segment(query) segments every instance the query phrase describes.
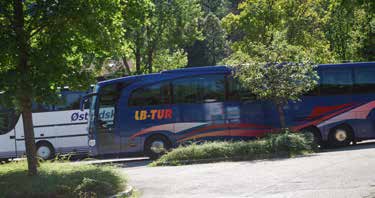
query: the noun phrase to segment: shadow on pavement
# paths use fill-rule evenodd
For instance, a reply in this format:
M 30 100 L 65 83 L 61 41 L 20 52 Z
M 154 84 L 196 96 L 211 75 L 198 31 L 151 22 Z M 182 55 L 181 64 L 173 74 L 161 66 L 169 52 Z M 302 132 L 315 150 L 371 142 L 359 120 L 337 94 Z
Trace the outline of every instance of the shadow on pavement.
M 146 160 L 142 161 L 136 161 L 132 162 L 120 163 L 115 164 L 119 167 L 124 168 L 128 168 L 139 167 L 146 166 L 152 162 L 152 160 Z
M 356 150 L 370 149 L 374 149 L 375 147 L 375 141 L 367 141 L 369 142 L 365 142 L 357 143 L 357 144 L 344 147 L 337 148 L 323 149 L 318 152 L 318 153 L 331 152 L 349 151 Z

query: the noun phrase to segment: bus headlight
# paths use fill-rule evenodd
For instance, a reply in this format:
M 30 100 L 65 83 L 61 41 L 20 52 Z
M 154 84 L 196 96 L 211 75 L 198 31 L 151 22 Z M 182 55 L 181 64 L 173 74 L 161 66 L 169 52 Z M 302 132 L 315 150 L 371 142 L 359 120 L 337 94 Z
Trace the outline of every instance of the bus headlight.
M 96 140 L 92 139 L 90 139 L 88 143 L 88 144 L 90 147 L 94 147 L 96 144 Z

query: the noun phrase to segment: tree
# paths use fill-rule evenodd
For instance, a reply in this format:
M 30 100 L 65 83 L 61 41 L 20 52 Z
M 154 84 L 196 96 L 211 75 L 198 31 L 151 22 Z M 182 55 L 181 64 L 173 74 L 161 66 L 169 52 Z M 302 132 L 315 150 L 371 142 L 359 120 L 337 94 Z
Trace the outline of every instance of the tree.
M 200 5 L 198 0 L 187 1 L 183 0 L 176 0 L 172 1 L 164 0 L 135 0 L 133 1 L 127 1 L 123 16 L 124 22 L 123 27 L 126 32 L 125 37 L 132 52 L 132 56 L 135 60 L 136 69 L 136 73 L 149 72 L 150 74 L 153 70 L 154 59 L 159 50 L 163 50 L 167 49 L 175 52 L 185 48 L 193 44 L 196 39 L 200 39 L 201 33 L 198 28 L 198 20 L 202 14 Z
M 261 100 L 270 100 L 275 104 L 279 117 L 281 129 L 286 129 L 286 123 L 283 108 L 289 101 L 298 101 L 303 94 L 313 89 L 317 84 L 318 77 L 313 65 L 308 63 L 300 64 L 302 63 L 265 63 L 249 62 L 238 66 L 236 75 L 242 84 L 247 88 Z
M 20 0 L 0 1 L 0 39 L 2 43 L 0 47 L 0 90 L 5 91 L 7 96 L 14 102 L 17 108 L 21 111 L 24 129 L 26 152 L 29 170 L 28 175 L 37 175 L 37 167 L 36 150 L 31 111 L 32 101 L 43 101 L 51 96 L 56 95 L 57 87 L 66 85 L 75 88 L 84 89 L 92 78 L 93 70 L 92 66 L 101 61 L 110 54 L 112 49 L 116 49 L 121 37 L 121 6 L 119 0 L 73 0 L 55 1 L 49 0 L 43 1 L 37 0 L 24 1 Z
M 330 51 L 328 42 L 323 31 L 324 23 L 323 17 L 325 12 L 322 5 L 324 0 L 312 1 L 298 1 L 300 2 L 285 0 L 249 0 L 239 4 L 239 13 L 235 14 L 231 13 L 224 17 L 222 21 L 223 26 L 226 30 L 232 42 L 231 47 L 233 51 L 241 51 L 256 56 L 257 50 L 254 46 L 263 46 L 267 48 L 272 44 L 278 34 L 282 33 L 287 44 L 301 49 L 306 53 L 311 55 L 311 59 L 316 62 L 334 62 L 334 56 Z
M 223 59 L 225 55 L 226 45 L 226 41 L 225 37 L 226 37 L 224 29 L 221 27 L 221 23 L 219 19 L 212 13 L 209 13 L 204 20 L 203 25 L 203 34 L 205 38 L 204 42 L 205 42 L 207 48 L 205 56 L 209 65 L 217 65 L 215 64 Z
M 253 44 L 253 53 L 249 54 L 245 52 L 238 51 L 233 54 L 229 58 L 225 60 L 226 64 L 234 66 L 236 70 L 235 75 L 239 80 L 252 94 L 256 95 L 259 100 L 270 100 L 275 104 L 279 117 L 281 128 L 285 130 L 286 126 L 285 117 L 283 109 L 284 105 L 286 105 L 288 101 L 298 101 L 303 94 L 308 92 L 316 86 L 319 78 L 316 70 L 314 70 L 315 66 L 309 59 L 309 54 L 305 53 L 302 47 L 288 44 L 285 32 L 275 32 L 273 35 L 273 40 L 268 46 L 257 43 L 257 45 Z
M 374 1 L 368 0 L 357 1 L 353 0 L 332 0 L 328 5 L 326 21 L 324 28 L 326 36 L 330 42 L 330 48 L 336 55 L 338 60 L 353 61 L 372 61 L 375 57 L 373 51 L 375 42 L 374 38 L 375 30 L 374 26 L 375 22 L 374 5 Z

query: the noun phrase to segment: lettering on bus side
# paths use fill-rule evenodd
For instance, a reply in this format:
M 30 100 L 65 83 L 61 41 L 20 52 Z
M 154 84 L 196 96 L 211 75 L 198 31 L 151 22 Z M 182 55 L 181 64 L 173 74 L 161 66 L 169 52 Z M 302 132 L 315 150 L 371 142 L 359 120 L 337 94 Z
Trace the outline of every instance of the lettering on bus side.
M 139 110 L 135 111 L 134 116 L 135 120 L 148 120 L 146 119 L 155 120 L 172 119 L 173 115 L 173 110 L 171 109 L 154 109 L 150 110 Z
M 99 116 L 102 121 L 108 121 L 113 120 L 114 116 L 114 108 L 109 107 L 107 108 L 103 108 L 99 110 Z M 75 113 L 71 114 L 71 120 L 72 122 L 79 121 L 88 121 L 88 112 L 73 112 Z

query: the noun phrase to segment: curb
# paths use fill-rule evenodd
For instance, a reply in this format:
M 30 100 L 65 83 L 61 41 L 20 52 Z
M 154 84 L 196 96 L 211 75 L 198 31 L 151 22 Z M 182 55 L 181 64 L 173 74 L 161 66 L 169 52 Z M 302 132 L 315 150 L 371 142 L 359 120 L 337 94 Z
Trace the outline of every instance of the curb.
M 134 190 L 135 189 L 131 186 L 129 185 L 128 184 L 125 190 L 125 191 L 119 193 L 115 195 L 108 197 L 111 198 L 116 198 L 129 197 L 131 196 Z
M 163 166 L 171 166 L 188 165 L 197 164 L 208 163 L 212 163 L 230 161 L 248 161 L 263 160 L 282 159 L 291 158 L 291 154 L 287 152 L 279 152 L 281 153 L 264 154 L 260 154 L 252 156 L 242 157 L 231 157 L 213 158 L 207 159 L 189 160 L 167 161 L 154 166 L 154 167 Z

